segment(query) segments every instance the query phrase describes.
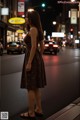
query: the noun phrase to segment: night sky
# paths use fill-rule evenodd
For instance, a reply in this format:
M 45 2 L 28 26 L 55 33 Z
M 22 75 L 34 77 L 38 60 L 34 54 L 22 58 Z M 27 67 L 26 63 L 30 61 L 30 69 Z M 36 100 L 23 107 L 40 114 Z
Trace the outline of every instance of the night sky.
M 51 34 L 52 30 L 53 30 L 53 26 L 52 22 L 55 21 L 57 16 L 62 12 L 62 7 L 63 9 L 62 4 L 58 4 L 58 2 L 56 2 L 60 0 L 27 0 L 26 1 L 26 8 L 30 7 L 34 7 L 36 11 L 37 10 L 39 12 L 41 19 L 43 30 L 46 30 L 47 32 L 47 34 Z M 41 3 L 45 3 L 46 5 L 45 9 L 41 7 Z

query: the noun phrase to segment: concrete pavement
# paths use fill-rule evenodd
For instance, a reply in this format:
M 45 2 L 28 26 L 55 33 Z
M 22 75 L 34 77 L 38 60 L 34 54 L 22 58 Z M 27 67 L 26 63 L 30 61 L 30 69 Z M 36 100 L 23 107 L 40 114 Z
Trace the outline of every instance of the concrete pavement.
M 80 120 L 80 97 L 67 106 L 59 111 L 48 118 L 45 120 Z

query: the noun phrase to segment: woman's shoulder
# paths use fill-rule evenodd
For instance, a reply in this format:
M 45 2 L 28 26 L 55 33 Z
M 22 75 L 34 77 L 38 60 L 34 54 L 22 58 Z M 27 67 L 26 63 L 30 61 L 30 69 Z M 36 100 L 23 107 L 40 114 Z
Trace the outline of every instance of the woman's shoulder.
M 30 33 L 36 33 L 37 35 L 38 31 L 36 27 L 31 27 L 30 29 Z

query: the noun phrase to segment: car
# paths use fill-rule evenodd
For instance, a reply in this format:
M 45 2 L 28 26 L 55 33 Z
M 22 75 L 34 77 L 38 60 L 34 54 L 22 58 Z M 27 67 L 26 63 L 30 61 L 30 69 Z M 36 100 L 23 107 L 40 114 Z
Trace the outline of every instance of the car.
M 48 52 L 52 54 L 53 52 L 56 56 L 59 51 L 59 47 L 57 43 L 55 41 L 45 40 L 44 43 L 44 53 L 48 53 Z
M 11 41 L 13 42 L 9 42 L 7 45 L 7 54 L 16 52 L 21 54 L 22 53 L 26 52 L 25 51 L 25 47 L 22 42 L 18 41 L 17 42 L 15 41 Z
M 3 54 L 3 46 L 1 42 L 0 43 L 0 56 L 4 55 Z

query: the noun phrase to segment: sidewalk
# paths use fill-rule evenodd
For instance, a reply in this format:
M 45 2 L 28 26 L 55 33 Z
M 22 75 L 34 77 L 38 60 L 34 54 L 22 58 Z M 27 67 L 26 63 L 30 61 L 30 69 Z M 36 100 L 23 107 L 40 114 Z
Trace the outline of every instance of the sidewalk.
M 80 120 L 80 97 L 74 101 L 70 104 L 58 112 L 54 114 L 45 120 Z
M 6 54 L 7 52 L 7 50 L 3 50 L 3 54 Z

